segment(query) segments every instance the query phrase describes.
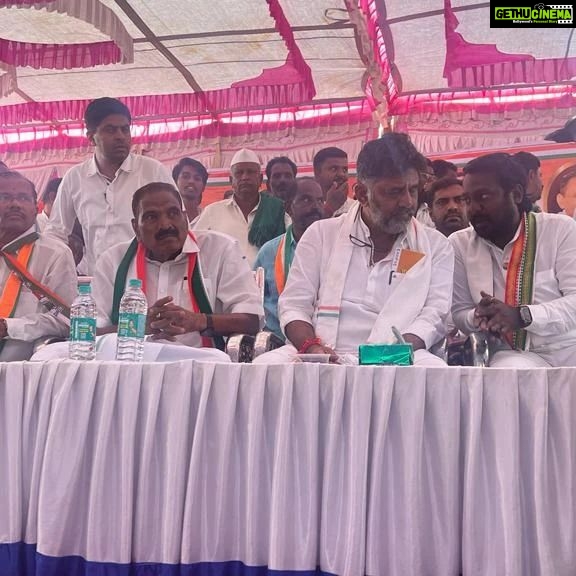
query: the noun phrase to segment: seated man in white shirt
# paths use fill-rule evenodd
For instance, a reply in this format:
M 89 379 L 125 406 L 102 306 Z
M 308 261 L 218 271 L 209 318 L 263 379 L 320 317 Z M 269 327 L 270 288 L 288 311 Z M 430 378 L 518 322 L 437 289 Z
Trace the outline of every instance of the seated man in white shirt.
M 37 215 L 36 222 L 39 232 L 44 232 L 50 216 L 52 208 L 56 198 L 59 186 L 62 181 L 62 178 L 52 178 L 47 184 L 42 195 L 43 211 Z
M 259 157 L 252 151 L 245 148 L 236 153 L 232 159 L 230 171 L 230 180 L 233 191 L 233 197 L 208 205 L 203 211 L 193 228 L 197 230 L 213 230 L 227 234 L 238 240 L 241 249 L 250 267 L 254 264 L 258 251 L 264 243 L 284 233 L 290 219 L 285 214 L 283 201 L 260 192 L 263 179 Z
M 73 257 L 67 246 L 59 241 L 38 234 L 35 227 L 37 198 L 34 185 L 18 172 L 0 172 L 0 291 L 0 361 L 25 360 L 30 358 L 36 340 L 44 337 L 68 335 L 69 328 L 62 314 L 57 312 L 69 306 L 76 295 L 77 279 Z
M 172 342 L 194 348 L 206 347 L 223 349 L 223 337 L 236 333 L 257 334 L 264 314 L 260 296 L 251 271 L 241 255 L 238 243 L 226 235 L 209 231 L 190 232 L 179 194 L 173 185 L 162 183 L 149 183 L 135 192 L 132 202 L 134 218 L 132 222 L 136 238 L 131 242 L 119 244 L 105 252 L 99 259 L 93 282 L 93 291 L 98 309 L 98 326 L 102 328 L 114 326 L 117 322 L 120 299 L 130 278 L 140 278 L 149 303 L 147 333 L 154 335 L 155 340 Z M 203 358 L 200 350 L 197 358 Z
M 151 158 L 131 153 L 131 115 L 127 107 L 121 102 L 112 98 L 100 98 L 91 102 L 85 110 L 86 137 L 96 150 L 91 158 L 70 169 L 64 176 L 45 232 L 65 241 L 72 232 L 76 218 L 80 222 L 86 247 L 85 270 L 88 275 L 93 275 L 96 260 L 107 248 L 130 239 L 133 234 L 131 223 L 131 202 L 134 192 L 146 183 L 159 181 L 173 183 L 169 170 L 159 162 Z
M 280 325 L 291 344 L 261 356 L 255 361 L 269 363 L 293 361 L 298 353 L 329 354 L 333 362 L 354 363 L 358 361 L 358 346 L 365 343 L 393 343 L 395 339 L 392 328 L 396 328 L 415 349 L 415 364 L 444 366 L 442 361 L 427 350 L 444 337 L 446 318 L 450 309 L 453 271 L 453 252 L 447 240 L 441 234 L 418 223 L 413 216 L 416 210 L 419 184 L 419 171 L 424 168 L 424 160 L 405 134 L 389 133 L 379 139 L 368 142 L 360 152 L 357 164 L 358 176 L 357 195 L 360 203 L 344 216 L 319 221 L 309 227 L 299 240 L 286 286 L 279 300 Z
M 561 215 L 530 212 L 531 202 L 526 195 L 526 172 L 507 154 L 498 153 L 479 157 L 465 166 L 464 193 L 472 226 L 449 236 L 455 251 L 454 298 L 452 311 L 455 324 L 462 331 L 468 333 L 479 330 L 491 332 L 499 339 L 498 351 L 492 356 L 490 366 L 503 367 L 576 366 L 576 222 Z

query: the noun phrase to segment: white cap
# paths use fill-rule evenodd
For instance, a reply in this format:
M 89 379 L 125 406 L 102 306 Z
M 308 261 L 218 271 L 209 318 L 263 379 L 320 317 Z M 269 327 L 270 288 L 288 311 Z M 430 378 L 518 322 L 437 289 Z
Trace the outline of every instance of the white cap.
M 237 152 L 233 157 L 231 163 L 231 167 L 239 163 L 254 163 L 260 165 L 260 161 L 256 153 L 249 149 L 243 148 Z

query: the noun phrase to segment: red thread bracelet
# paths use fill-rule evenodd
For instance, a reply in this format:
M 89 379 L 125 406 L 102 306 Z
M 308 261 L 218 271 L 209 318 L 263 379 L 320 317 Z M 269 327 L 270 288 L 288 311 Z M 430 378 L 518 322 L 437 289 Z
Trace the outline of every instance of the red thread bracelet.
M 300 354 L 305 354 L 308 350 L 311 347 L 315 345 L 321 345 L 322 343 L 320 338 L 316 337 L 312 338 L 306 339 L 298 350 L 299 355 Z

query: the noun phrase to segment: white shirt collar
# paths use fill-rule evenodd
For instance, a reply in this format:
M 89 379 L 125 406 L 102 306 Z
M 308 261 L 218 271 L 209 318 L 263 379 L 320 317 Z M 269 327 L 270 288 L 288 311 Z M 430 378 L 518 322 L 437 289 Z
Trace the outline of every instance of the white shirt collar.
M 13 240 L 3 246 L 2 245 L 2 250 L 26 236 L 35 232 L 37 232 L 36 228 L 36 224 L 33 224 L 32 226 L 20 235 Z
M 122 164 L 116 173 L 117 175 L 119 171 L 127 172 L 132 172 L 133 168 L 134 160 L 134 155 L 130 152 L 127 157 Z M 88 172 L 88 176 L 93 176 L 100 173 L 98 166 L 96 162 L 95 153 L 90 159 L 89 163 Z

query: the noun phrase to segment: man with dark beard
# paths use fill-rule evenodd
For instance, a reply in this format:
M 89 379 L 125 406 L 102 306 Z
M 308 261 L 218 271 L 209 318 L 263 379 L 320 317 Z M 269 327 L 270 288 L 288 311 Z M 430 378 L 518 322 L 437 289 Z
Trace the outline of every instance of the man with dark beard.
M 255 361 L 265 363 L 290 362 L 299 354 L 328 354 L 332 363 L 358 363 L 358 345 L 366 343 L 395 343 L 393 327 L 401 333 L 405 341 L 413 345 L 415 364 L 443 365 L 442 361 L 427 350 L 444 337 L 446 318 L 450 308 L 453 272 L 453 252 L 444 235 L 419 223 L 414 219 L 419 187 L 419 172 L 424 169 L 425 161 L 405 134 L 387 133 L 381 138 L 368 142 L 360 152 L 357 163 L 358 181 L 356 188 L 358 204 L 342 217 L 325 219 L 310 226 L 299 241 L 286 286 L 279 300 L 279 314 L 280 324 L 290 344 L 261 356 Z
M 462 182 L 454 178 L 443 178 L 432 183 L 428 193 L 431 210 L 430 211 L 430 216 L 435 225 L 436 229 L 447 237 L 454 232 L 465 228 L 469 225 L 466 208 L 464 200 Z
M 508 154 L 498 153 L 476 158 L 465 167 L 464 194 L 472 227 L 450 235 L 455 252 L 454 297 L 452 312 L 456 326 L 465 333 L 481 330 L 494 334 L 501 342 L 490 362 L 491 366 L 510 367 L 576 366 L 576 222 L 561 215 L 530 212 L 532 204 L 526 193 L 527 172 Z
M 287 211 L 292 220 L 292 224 L 288 226 L 286 233 L 264 244 L 259 252 L 254 265 L 255 270 L 262 266 L 265 274 L 264 295 L 264 306 L 266 317 L 265 329 L 274 333 L 284 341 L 284 337 L 278 321 L 278 299 L 284 288 L 293 259 L 296 246 L 302 235 L 309 226 L 324 217 L 323 211 L 324 201 L 322 189 L 313 177 L 302 177 L 295 180 L 296 188 L 292 198 L 287 198 Z

